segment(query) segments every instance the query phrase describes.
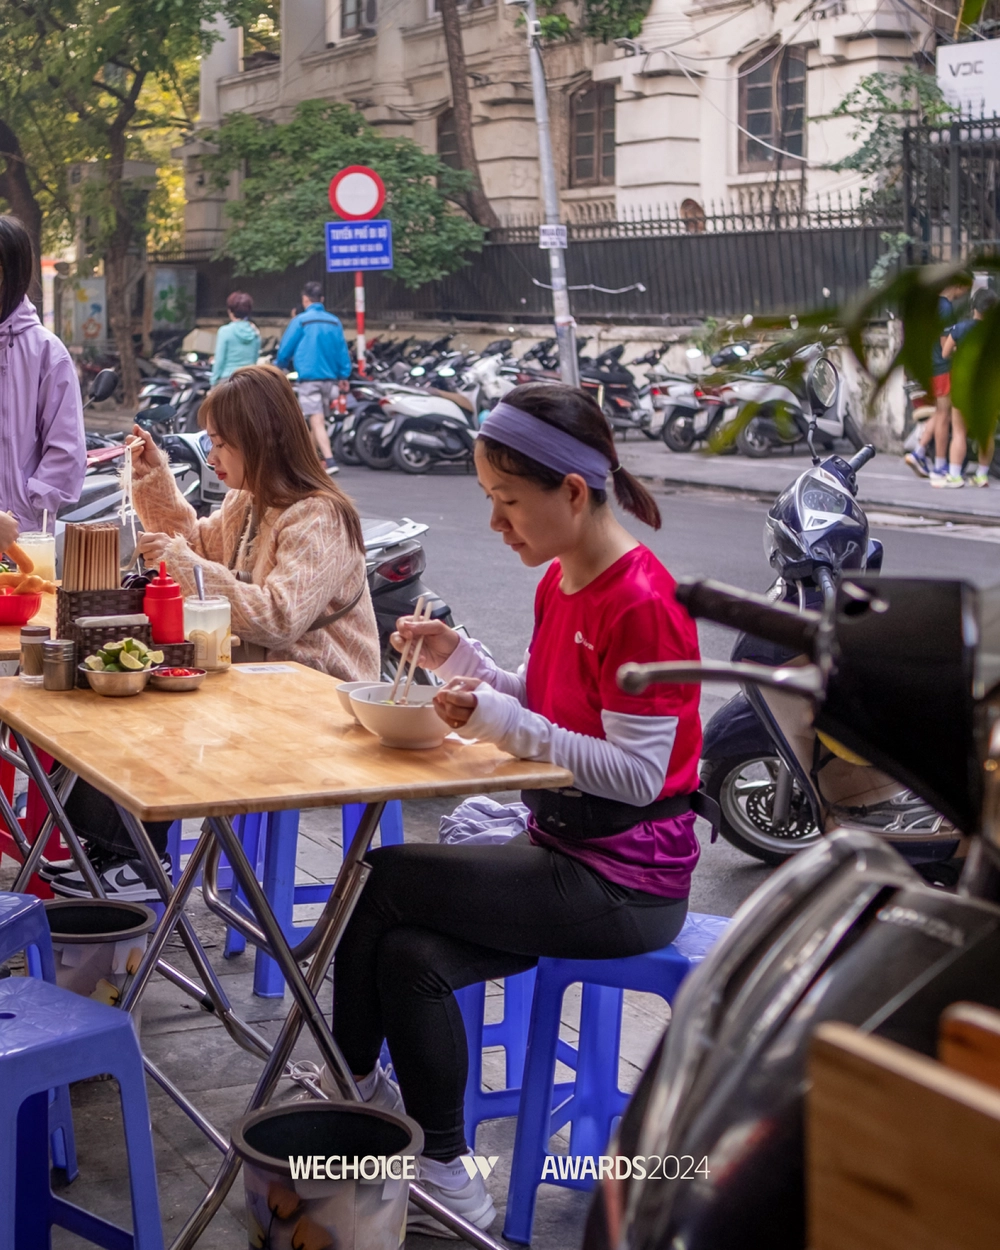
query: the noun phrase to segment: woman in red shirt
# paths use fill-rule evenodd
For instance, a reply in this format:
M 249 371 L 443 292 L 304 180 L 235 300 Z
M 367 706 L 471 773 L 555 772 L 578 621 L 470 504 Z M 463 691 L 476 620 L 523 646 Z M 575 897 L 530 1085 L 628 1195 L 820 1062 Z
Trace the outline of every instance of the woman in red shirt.
M 366 1100 L 398 1109 L 400 1097 L 426 1134 L 417 1174 L 436 1197 L 483 1229 L 495 1214 L 481 1177 L 468 1175 L 462 1113 L 468 1060 L 463 1024 L 452 990 L 528 969 L 542 956 L 594 959 L 623 957 L 661 948 L 673 941 L 685 919 L 690 878 L 699 854 L 689 796 L 697 789 L 701 737 L 697 687 L 656 685 L 639 697 L 623 695 L 616 683 L 617 668 L 626 661 L 698 660 L 696 627 L 674 598 L 674 581 L 661 563 L 620 524 L 608 503 L 608 477 L 620 507 L 657 529 L 661 518 L 651 495 L 619 464 L 610 428 L 593 398 L 559 384 L 539 383 L 514 389 L 483 423 L 475 454 L 476 473 L 492 507 L 491 526 L 528 567 L 549 566 L 537 589 L 534 630 L 525 665 L 515 674 L 500 670 L 480 647 L 440 622 L 399 621 L 395 643 L 422 636 L 422 660 L 450 682 L 435 700 L 440 715 L 461 735 L 495 743 L 517 757 L 557 763 L 574 773 L 573 790 L 523 792 L 533 814 L 527 835 L 501 846 L 405 845 L 371 852 L 372 873 L 339 948 L 334 981 L 334 1034 Z M 390 1047 L 399 1089 L 377 1064 L 383 1038 Z M 412 1211 L 408 1231 L 443 1231 L 430 1217 Z

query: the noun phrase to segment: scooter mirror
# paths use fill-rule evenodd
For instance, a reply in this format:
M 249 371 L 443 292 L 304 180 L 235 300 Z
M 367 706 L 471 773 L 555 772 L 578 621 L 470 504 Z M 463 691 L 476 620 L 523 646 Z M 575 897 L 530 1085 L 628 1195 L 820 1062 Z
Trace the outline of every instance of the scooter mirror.
M 89 388 L 89 397 L 92 402 L 101 402 L 110 398 L 114 393 L 118 384 L 118 375 L 111 369 L 103 369 L 95 376 Z

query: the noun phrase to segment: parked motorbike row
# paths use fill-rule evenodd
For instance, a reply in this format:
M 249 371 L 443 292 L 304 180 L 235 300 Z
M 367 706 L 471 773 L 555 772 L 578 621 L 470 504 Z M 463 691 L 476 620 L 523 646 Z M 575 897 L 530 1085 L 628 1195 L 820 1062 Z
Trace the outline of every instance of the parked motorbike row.
M 669 450 L 680 453 L 714 442 L 753 458 L 763 458 L 779 447 L 792 447 L 805 441 L 811 422 L 816 419 L 815 439 L 827 450 L 833 450 L 835 440 L 846 438 L 857 451 L 864 443 L 859 428 L 849 408 L 847 392 L 835 366 L 819 345 L 806 346 L 789 360 L 763 366 L 753 361 L 751 343 L 738 341 L 723 348 L 709 359 L 717 373 L 700 376 L 651 372 L 661 394 L 659 433 Z M 723 437 L 731 424 L 734 437 Z
M 559 378 L 555 339 L 545 339 L 515 359 L 510 339 L 495 340 L 480 352 L 451 350 L 449 335 L 430 344 L 375 342 L 370 347 L 370 377 L 363 382 L 351 381 L 354 402 L 335 424 L 331 439 L 337 459 L 346 464 L 363 464 L 378 470 L 396 468 L 411 474 L 423 473 L 436 464 L 470 464 L 476 433 L 483 418 L 502 397 L 516 385 L 534 380 Z M 620 364 L 624 348 L 619 345 L 593 358 L 580 356 L 581 386 L 592 392 L 616 431 L 638 430 L 652 437 L 654 389 L 650 383 L 638 384 L 630 368 Z M 634 362 L 632 366 L 654 366 L 666 349 L 666 344 Z

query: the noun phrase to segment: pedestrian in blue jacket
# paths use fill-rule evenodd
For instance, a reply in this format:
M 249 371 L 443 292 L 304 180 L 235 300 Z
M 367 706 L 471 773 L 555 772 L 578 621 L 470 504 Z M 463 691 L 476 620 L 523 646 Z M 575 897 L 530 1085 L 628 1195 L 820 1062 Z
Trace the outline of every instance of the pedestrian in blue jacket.
M 328 472 L 332 475 L 338 471 L 326 430 L 325 418 L 338 382 L 341 390 L 348 389 L 347 381 L 351 373 L 351 362 L 340 320 L 324 308 L 322 288 L 320 282 L 308 282 L 302 290 L 303 313 L 293 318 L 282 337 L 275 363 L 280 368 L 293 367 L 298 375 L 297 389 L 300 407 L 310 426 L 314 440 Z

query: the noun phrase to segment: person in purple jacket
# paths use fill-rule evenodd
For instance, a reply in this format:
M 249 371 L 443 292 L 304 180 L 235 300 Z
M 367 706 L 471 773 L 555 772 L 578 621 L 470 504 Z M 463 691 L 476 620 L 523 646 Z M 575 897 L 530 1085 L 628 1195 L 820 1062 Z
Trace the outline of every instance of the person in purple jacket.
M 23 530 L 40 530 L 45 510 L 52 530 L 58 508 L 79 498 L 86 468 L 86 451 L 80 388 L 74 364 L 64 344 L 43 326 L 27 293 L 33 274 L 32 244 L 25 228 L 16 217 L 0 214 L 0 513 L 9 512 Z

